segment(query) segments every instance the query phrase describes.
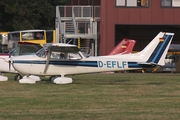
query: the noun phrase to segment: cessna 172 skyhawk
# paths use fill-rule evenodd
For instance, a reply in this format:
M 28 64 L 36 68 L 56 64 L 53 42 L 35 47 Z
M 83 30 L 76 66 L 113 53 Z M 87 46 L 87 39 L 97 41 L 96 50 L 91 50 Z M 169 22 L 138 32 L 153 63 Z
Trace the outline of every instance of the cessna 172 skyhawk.
M 51 80 L 57 84 L 63 84 L 72 83 L 72 78 L 66 77 L 64 75 L 89 73 L 102 72 L 116 71 L 127 70 L 133 70 L 142 69 L 148 67 L 153 67 L 159 65 L 165 65 L 164 60 L 171 42 L 175 33 L 160 32 L 143 50 L 137 53 L 117 55 L 104 56 L 90 57 L 83 55 L 79 50 L 77 46 L 73 45 L 59 43 L 51 44 L 47 44 L 34 55 L 29 55 L 14 57 L 11 60 L 13 67 L 20 73 L 27 76 L 31 75 L 46 76 L 56 76 Z M 29 77 L 20 80 L 19 83 L 30 83 L 32 84 L 37 82 Z
M 8 53 L 0 53 L 0 66 L 1 64 L 0 71 L 0 81 L 7 81 L 8 79 L 9 78 L 1 74 L 6 73 L 15 73 L 14 80 L 18 80 L 22 78 L 22 77 L 8 62 L 11 57 L 16 56 L 24 55 L 35 54 L 38 50 L 42 48 L 40 44 L 33 43 L 27 42 L 18 42 L 18 45 Z M 127 39 L 123 39 L 123 40 L 119 42 L 119 44 L 110 52 L 111 56 L 113 54 L 127 54 L 132 52 L 135 42 L 135 40 Z M 37 76 L 30 76 L 32 77 L 38 81 L 41 79 Z

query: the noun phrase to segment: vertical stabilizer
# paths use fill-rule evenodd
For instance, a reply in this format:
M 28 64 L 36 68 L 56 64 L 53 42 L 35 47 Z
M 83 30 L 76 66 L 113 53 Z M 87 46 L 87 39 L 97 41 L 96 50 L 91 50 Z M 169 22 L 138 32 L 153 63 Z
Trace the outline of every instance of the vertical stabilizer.
M 140 58 L 146 61 L 146 64 L 164 65 L 165 63 L 164 64 L 165 57 L 167 53 L 172 40 L 174 35 L 174 33 L 161 32 L 144 48 L 141 52 L 137 53 L 140 54 Z

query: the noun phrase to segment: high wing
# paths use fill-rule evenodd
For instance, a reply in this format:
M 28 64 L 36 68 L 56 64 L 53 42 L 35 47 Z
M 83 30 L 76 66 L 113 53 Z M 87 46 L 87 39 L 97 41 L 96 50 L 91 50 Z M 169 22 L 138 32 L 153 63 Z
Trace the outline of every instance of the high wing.
M 11 58 L 13 66 L 16 70 L 22 74 L 27 75 L 51 76 L 57 76 L 59 77 L 53 79 L 54 83 L 59 84 L 71 83 L 73 79 L 66 77 L 65 76 L 65 75 L 76 74 L 91 73 L 100 72 L 128 70 L 134 70 L 143 69 L 149 67 L 160 66 L 164 65 L 164 60 L 168 50 L 170 44 L 173 38 L 174 34 L 175 33 L 171 33 L 161 32 L 141 51 L 136 53 L 117 55 L 102 56 L 92 57 L 94 56 L 87 57 L 82 54 L 77 47 L 78 46 L 73 45 L 58 43 L 49 45 L 49 47 L 44 48 L 40 50 L 35 54 L 37 55 L 30 55 L 15 57 Z M 27 79 L 22 79 L 21 78 L 20 83 L 34 83 L 36 82 L 31 79 L 25 78 Z

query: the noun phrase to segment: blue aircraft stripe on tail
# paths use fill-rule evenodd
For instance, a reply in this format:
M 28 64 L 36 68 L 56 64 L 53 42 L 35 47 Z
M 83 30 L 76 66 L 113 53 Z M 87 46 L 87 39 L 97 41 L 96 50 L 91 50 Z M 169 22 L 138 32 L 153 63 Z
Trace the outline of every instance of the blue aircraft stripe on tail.
M 163 53 L 167 46 L 172 37 L 172 35 L 165 35 L 164 38 L 165 38 L 163 42 L 160 41 L 159 43 L 151 55 L 147 61 L 147 62 L 151 62 L 158 63 L 158 62 L 163 54 Z

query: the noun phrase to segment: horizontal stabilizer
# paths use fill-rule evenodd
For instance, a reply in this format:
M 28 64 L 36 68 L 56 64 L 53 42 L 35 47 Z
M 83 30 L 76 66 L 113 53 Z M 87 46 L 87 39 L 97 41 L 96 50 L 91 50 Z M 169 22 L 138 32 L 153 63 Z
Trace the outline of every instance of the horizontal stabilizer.
M 140 62 L 137 64 L 144 66 L 157 66 L 159 64 L 152 62 Z

